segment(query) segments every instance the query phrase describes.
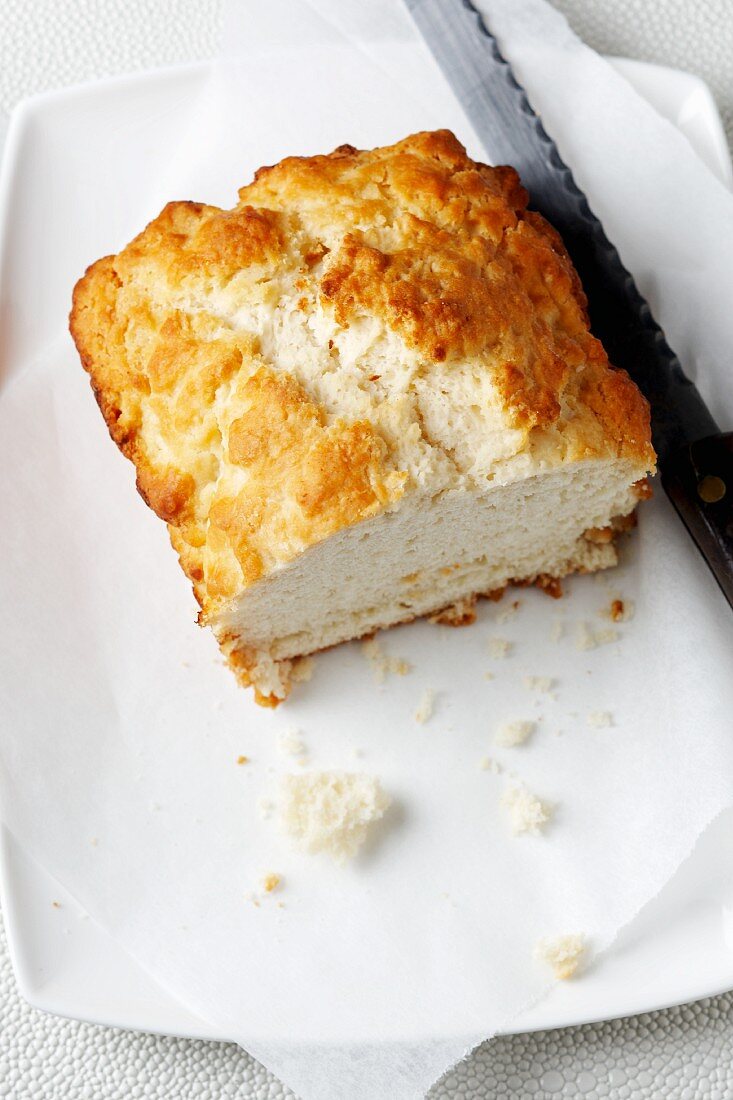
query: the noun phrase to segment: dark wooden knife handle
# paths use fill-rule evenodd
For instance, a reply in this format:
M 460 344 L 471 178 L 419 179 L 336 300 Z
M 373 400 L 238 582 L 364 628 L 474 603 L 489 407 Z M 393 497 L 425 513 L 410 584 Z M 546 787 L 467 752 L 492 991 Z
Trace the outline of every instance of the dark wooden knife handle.
M 733 609 L 733 432 L 712 435 L 682 447 L 670 454 L 664 461 L 661 477 L 663 487 L 713 573 L 729 603 Z

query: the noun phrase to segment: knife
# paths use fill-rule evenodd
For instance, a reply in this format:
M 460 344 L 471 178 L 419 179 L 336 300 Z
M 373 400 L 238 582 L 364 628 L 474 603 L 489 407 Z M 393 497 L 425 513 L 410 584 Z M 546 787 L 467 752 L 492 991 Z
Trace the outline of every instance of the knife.
M 721 432 L 692 381 L 688 379 L 616 250 L 532 107 L 481 14 L 469 0 L 404 0 L 418 29 L 469 118 L 494 164 L 512 164 L 530 195 L 530 206 L 544 216 L 560 233 L 587 295 L 592 331 L 605 347 L 612 364 L 625 368 L 650 403 L 653 444 L 657 453 L 662 485 L 733 609 L 733 433 Z

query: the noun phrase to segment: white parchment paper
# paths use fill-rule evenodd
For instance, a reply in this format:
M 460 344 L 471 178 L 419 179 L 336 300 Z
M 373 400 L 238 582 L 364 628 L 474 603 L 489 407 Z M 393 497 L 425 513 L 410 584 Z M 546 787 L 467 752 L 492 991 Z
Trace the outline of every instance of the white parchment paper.
M 600 952 L 677 868 L 709 821 L 733 800 L 731 616 L 708 572 L 660 494 L 646 507 L 621 569 L 604 583 L 579 579 L 562 606 L 529 591 L 513 619 L 496 622 L 505 606 L 485 605 L 475 628 L 457 632 L 421 624 L 389 633 L 384 648 L 412 660 L 415 672 L 377 688 L 357 645 L 319 657 L 315 678 L 274 714 L 257 708 L 221 665 L 213 639 L 194 625 L 193 600 L 160 524 L 135 495 L 132 469 L 112 447 L 66 334 L 12 370 L 0 398 L 0 497 L 3 555 L 0 589 L 7 627 L 1 666 L 0 788 L 4 818 L 16 835 L 168 990 L 262 1060 L 307 1100 L 414 1098 L 468 1049 L 512 1020 L 547 988 L 548 976 L 531 956 L 540 935 L 582 931 Z M 183 137 L 151 176 L 131 127 L 115 136 L 139 162 L 139 188 L 114 197 L 133 226 L 173 196 L 229 203 L 254 169 L 286 154 L 388 142 L 416 129 L 450 125 L 476 155 L 487 156 L 398 6 L 278 3 L 230 7 L 224 54 L 182 126 Z M 733 199 L 696 159 L 685 140 L 660 118 L 540 0 L 493 0 L 487 7 L 501 43 L 666 329 L 722 422 L 733 420 L 727 353 L 733 339 L 729 243 L 733 236 Z M 309 749 L 307 766 L 367 770 L 380 776 L 395 805 L 369 848 L 346 869 L 292 851 L 255 805 L 295 763 L 277 754 L 277 735 L 298 726 Z M 544 837 L 512 839 L 498 805 L 504 778 L 478 768 L 489 754 L 556 808 Z M 619 626 L 620 641 L 579 653 L 573 641 L 580 621 L 600 631 L 613 588 L 636 605 L 634 620 Z M 521 750 L 495 750 L 490 742 L 498 723 L 537 718 L 537 733 Z M 66 195 L 63 216 L 103 220 L 110 200 L 108 180 L 98 194 L 87 186 L 83 211 Z M 255 906 L 249 896 L 267 870 L 283 875 L 283 889 Z M 436 714 L 422 727 L 412 717 L 427 686 L 437 692 Z M 531 695 L 524 675 L 553 676 L 558 698 Z M 515 646 L 507 661 L 490 659 L 489 638 L 504 637 Z M 612 728 L 591 727 L 590 711 L 611 711 Z M 565 620 L 564 637 L 550 641 L 557 618 Z

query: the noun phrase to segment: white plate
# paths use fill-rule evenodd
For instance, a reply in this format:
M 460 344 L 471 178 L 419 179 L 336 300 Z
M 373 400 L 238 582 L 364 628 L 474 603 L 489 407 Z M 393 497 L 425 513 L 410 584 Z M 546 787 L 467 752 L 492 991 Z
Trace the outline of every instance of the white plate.
M 207 73 L 205 64 L 125 78 L 36 98 L 19 108 L 9 135 L 0 201 L 4 219 L 2 360 L 10 371 L 51 339 L 65 320 L 57 310 L 88 256 L 99 254 L 110 239 L 127 240 L 137 226 L 126 224 L 124 211 L 114 207 L 114 196 L 135 185 L 134 170 L 116 137 L 133 123 L 142 134 L 141 155 L 159 156 L 162 129 L 173 139 L 186 104 L 195 97 Z M 733 955 L 730 950 L 730 916 L 733 911 L 733 838 L 730 815 L 724 816 L 706 833 L 695 852 L 665 889 L 622 934 L 603 966 L 576 985 L 559 988 L 521 1020 L 524 1030 L 564 1026 L 649 1010 L 705 996 L 733 987 Z M 34 1006 L 63 1015 L 104 1024 L 204 1038 L 223 1038 L 160 989 L 102 928 L 93 922 L 48 871 L 33 862 L 4 825 L 0 837 L 1 890 L 12 958 L 22 995 Z M 104 226 L 82 226 L 47 266 L 31 242 L 45 241 L 46 207 L 32 206 L 22 182 L 30 176 L 50 178 L 81 191 L 89 185 L 74 163 L 69 138 L 80 135 L 95 145 L 109 181 L 110 218 Z M 729 186 L 733 180 L 725 138 L 710 92 L 697 78 L 669 69 L 619 59 L 613 63 L 664 115 L 681 128 L 703 160 Z M 31 299 L 17 292 L 31 270 L 38 271 L 39 262 L 48 272 Z M 48 905 L 49 896 L 63 904 L 63 920 Z

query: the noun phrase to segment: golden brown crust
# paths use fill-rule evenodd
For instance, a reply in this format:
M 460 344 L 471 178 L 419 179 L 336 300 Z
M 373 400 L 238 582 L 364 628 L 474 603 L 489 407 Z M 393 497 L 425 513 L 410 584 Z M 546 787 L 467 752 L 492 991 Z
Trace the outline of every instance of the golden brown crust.
M 70 328 L 111 435 L 136 467 L 138 489 L 166 524 L 207 621 L 234 595 L 328 535 L 394 505 L 407 485 L 393 441 L 382 433 L 376 401 L 373 417 L 343 412 L 306 382 L 299 361 L 273 361 L 270 321 L 286 299 L 307 318 L 321 312 L 343 333 L 367 318 L 397 337 L 425 368 L 469 363 L 476 377 L 488 377 L 507 423 L 529 434 L 555 429 L 567 408 L 573 413 L 563 422 L 564 458 L 610 453 L 653 465 L 647 404 L 624 372 L 610 368 L 603 349 L 589 332 L 584 294 L 559 237 L 539 216 L 526 211 L 526 193 L 513 169 L 475 164 L 452 134 L 441 131 L 414 135 L 391 147 L 363 153 L 344 145 L 327 156 L 288 159 L 258 172 L 232 211 L 193 202 L 172 202 L 125 249 L 92 265 L 75 288 Z M 367 370 L 364 381 L 378 384 L 380 375 Z

